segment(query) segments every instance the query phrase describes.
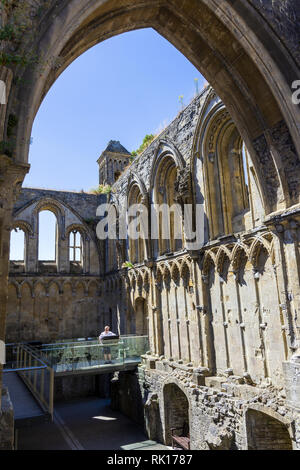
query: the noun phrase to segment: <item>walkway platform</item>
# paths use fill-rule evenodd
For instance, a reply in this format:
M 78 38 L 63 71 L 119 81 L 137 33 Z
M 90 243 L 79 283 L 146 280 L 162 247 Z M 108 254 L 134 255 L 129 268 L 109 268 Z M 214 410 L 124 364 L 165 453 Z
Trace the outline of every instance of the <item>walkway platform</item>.
M 147 336 L 136 336 L 132 335 L 120 337 L 100 345 L 98 338 L 67 340 L 49 344 L 35 343 L 6 344 L 6 355 L 7 361 L 4 372 L 4 382 L 9 391 L 14 409 L 15 426 L 17 429 L 38 422 L 53 421 L 55 377 L 62 376 L 84 375 L 88 374 L 94 375 L 133 370 L 140 364 L 142 355 L 148 350 L 149 344 Z
M 8 388 L 14 411 L 15 428 L 31 426 L 33 424 L 37 424 L 49 421 L 50 417 L 49 413 L 45 412 L 35 399 L 22 380 L 16 372 L 3 373 L 3 379 L 4 385 Z

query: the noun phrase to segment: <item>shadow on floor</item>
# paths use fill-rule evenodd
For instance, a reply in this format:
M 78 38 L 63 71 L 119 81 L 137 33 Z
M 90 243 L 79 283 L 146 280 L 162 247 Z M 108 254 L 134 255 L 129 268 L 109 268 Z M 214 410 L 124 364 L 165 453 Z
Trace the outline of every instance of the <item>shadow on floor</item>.
M 29 429 L 20 430 L 18 438 L 18 449 L 23 450 L 63 450 L 67 449 L 80 450 L 132 450 L 137 449 L 142 450 L 167 449 L 166 447 L 152 441 L 148 441 L 142 429 L 128 418 L 120 413 L 110 409 L 110 400 L 96 397 L 88 397 L 90 398 L 79 399 L 64 403 L 58 403 L 55 407 L 55 418 L 53 423 L 34 426 Z

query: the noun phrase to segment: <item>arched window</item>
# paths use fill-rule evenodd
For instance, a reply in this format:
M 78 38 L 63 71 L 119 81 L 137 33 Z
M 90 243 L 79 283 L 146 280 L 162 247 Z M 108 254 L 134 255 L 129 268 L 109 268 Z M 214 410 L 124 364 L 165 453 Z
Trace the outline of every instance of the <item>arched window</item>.
M 118 263 L 117 240 L 118 235 L 117 231 L 118 227 L 117 226 L 117 212 L 116 207 L 112 205 L 110 208 L 109 216 L 110 222 L 109 220 L 110 225 L 109 236 L 107 240 L 106 249 L 106 272 L 114 271 L 118 269 Z
M 25 260 L 25 234 L 23 230 L 18 228 L 16 228 L 11 231 L 10 248 L 10 260 L 13 261 L 24 262 Z
M 173 252 L 180 251 L 183 246 L 183 233 L 181 208 L 176 199 L 175 188 L 177 177 L 177 167 L 174 159 L 170 156 L 165 156 L 159 164 L 157 169 L 153 196 L 155 207 L 158 241 L 154 244 L 156 245 L 154 251 L 156 255 L 162 255 Z
M 128 200 L 129 214 L 128 220 L 129 226 L 129 259 L 131 263 L 143 263 L 145 259 L 146 255 L 145 242 L 146 235 L 144 231 L 147 227 L 143 227 L 142 210 L 142 194 L 138 185 L 134 184 L 130 191 Z M 140 210 L 137 211 L 129 210 L 134 208 L 134 206 L 137 210 L 140 204 Z
M 254 227 L 255 223 L 254 219 L 262 216 L 262 207 L 257 208 L 261 201 L 257 189 L 255 174 L 251 174 L 253 167 L 250 156 L 240 135 L 235 125 L 228 114 L 222 109 L 216 112 L 204 126 L 199 141 L 199 156 L 196 160 L 195 176 L 196 180 L 196 202 L 201 204 L 201 193 L 204 194 L 209 225 L 209 233 L 210 239 L 215 239 L 221 236 L 243 231 Z M 205 176 L 202 184 L 202 174 Z M 259 213 L 256 218 L 255 212 Z M 197 188 L 198 184 L 202 189 Z
M 80 232 L 76 230 L 74 230 L 70 232 L 69 237 L 69 260 L 73 262 L 78 262 L 82 263 L 83 259 L 82 238 Z
M 114 174 L 114 178 L 115 182 L 118 180 L 121 174 L 121 172 L 120 171 L 116 171 Z
M 140 335 L 147 335 L 150 333 L 148 332 L 147 307 L 146 300 L 143 298 L 137 298 L 135 302 L 135 334 Z
M 264 216 L 264 210 L 262 200 L 262 196 L 259 190 L 259 186 L 256 174 L 251 158 L 247 149 L 244 143 L 242 145 L 242 151 L 244 170 L 245 183 L 247 188 L 247 192 L 250 210 L 251 210 L 252 223 L 253 227 L 262 223 Z
M 38 253 L 38 257 L 39 261 L 56 261 L 57 257 L 57 220 L 55 215 L 50 210 L 44 210 L 39 213 L 39 234 Z

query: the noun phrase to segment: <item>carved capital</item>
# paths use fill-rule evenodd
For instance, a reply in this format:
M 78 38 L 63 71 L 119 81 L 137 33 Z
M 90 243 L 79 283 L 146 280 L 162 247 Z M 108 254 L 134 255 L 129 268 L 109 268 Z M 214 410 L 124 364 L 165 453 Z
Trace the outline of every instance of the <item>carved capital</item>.
M 4 217 L 4 210 L 12 211 L 15 202 L 21 190 L 23 180 L 28 171 L 29 171 L 30 165 L 26 164 L 17 164 L 9 157 L 5 155 L 0 155 L 0 217 Z

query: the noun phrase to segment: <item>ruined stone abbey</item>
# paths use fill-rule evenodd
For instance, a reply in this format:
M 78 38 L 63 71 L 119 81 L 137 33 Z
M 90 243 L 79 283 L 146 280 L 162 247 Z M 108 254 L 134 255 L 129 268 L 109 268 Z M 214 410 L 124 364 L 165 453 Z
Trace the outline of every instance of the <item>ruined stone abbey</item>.
M 1 149 L 0 165 L 0 338 L 9 343 L 32 341 L 51 342 L 61 339 L 96 336 L 107 323 L 120 334 L 149 335 L 150 346 L 139 367 L 132 373 L 121 372 L 111 385 L 112 405 L 145 427 L 149 438 L 171 446 L 171 429 L 188 423 L 191 449 L 207 450 L 212 449 L 300 449 L 300 168 L 299 105 L 292 100 L 292 82 L 299 77 L 299 19 L 297 1 L 244 0 L 237 2 L 207 0 L 169 1 L 89 1 L 85 8 L 74 0 L 60 2 L 50 1 L 41 15 L 32 15 L 31 27 L 36 29 L 36 37 L 29 36 L 23 48 L 42 48 L 50 59 L 41 70 L 38 65 L 1 66 L 0 78 L 7 83 L 7 104 L 0 106 L 0 137 L 5 142 L 10 135 L 14 146 Z M 77 57 L 95 43 L 115 34 L 146 26 L 153 27 L 182 51 L 199 69 L 210 83 L 138 157 L 131 161 L 129 152 L 117 141 L 111 141 L 98 160 L 99 184 L 112 185 L 108 195 L 21 188 L 28 166 L 28 145 L 32 124 L 40 103 L 57 76 Z M 146 237 L 135 240 L 118 238 L 119 218 L 123 208 L 141 204 L 149 208 L 160 204 L 175 205 L 181 208 L 178 217 L 182 238 L 174 237 L 178 227 L 171 212 L 168 222 L 169 238 L 162 234 L 162 214 L 157 212 L 158 239 L 149 236 L 153 219 L 149 218 Z M 38 256 L 39 213 L 50 210 L 56 217 L 56 259 L 41 261 Z M 187 242 L 187 220 L 183 209 L 186 204 L 192 208 L 192 225 L 196 223 L 196 206 L 203 207 L 203 239 L 200 247 L 192 250 Z M 98 240 L 96 229 L 101 217 L 97 215 L 97 207 L 108 202 L 116 223 L 116 239 Z M 15 228 L 24 232 L 24 260 L 9 261 L 9 235 Z M 13 78 L 19 74 L 28 78 L 26 86 Z M 3 392 L 3 409 L 7 410 L 8 396 Z M 3 21 L 8 21 L 10 13 L 8 6 Z M 12 127 L 12 116 L 17 116 L 17 123 Z

